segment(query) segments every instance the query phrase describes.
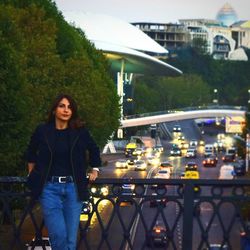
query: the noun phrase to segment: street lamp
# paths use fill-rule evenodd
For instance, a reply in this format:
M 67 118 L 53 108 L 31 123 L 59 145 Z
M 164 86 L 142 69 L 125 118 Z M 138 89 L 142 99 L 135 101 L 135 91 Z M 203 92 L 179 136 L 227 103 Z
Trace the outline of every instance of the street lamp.
M 218 90 L 217 89 L 213 89 L 214 96 L 213 103 L 218 104 Z

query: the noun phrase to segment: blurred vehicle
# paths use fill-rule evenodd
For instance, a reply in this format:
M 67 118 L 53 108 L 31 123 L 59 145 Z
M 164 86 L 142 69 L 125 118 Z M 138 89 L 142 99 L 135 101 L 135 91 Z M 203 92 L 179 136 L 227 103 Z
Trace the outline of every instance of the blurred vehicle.
M 144 154 L 145 153 L 143 148 L 136 148 L 132 153 L 133 156 L 143 156 Z
M 169 179 L 170 177 L 170 170 L 162 169 L 160 170 L 159 170 L 155 176 L 154 177 L 154 178 L 165 179 Z
M 185 173 L 187 172 L 184 171 L 180 173 L 180 179 L 185 179 Z
M 140 170 L 146 170 L 147 166 L 146 162 L 143 160 L 137 160 L 136 162 L 135 160 L 134 169 L 135 171 Z
M 150 201 L 150 207 L 154 207 L 161 206 L 166 207 L 167 200 L 166 198 L 162 198 L 158 197 L 156 197 L 160 195 L 156 193 L 152 193 L 152 196 L 155 196 L 155 198 L 152 198 Z
M 167 230 L 163 222 L 157 221 L 156 222 L 152 229 L 147 235 L 146 233 L 146 242 L 147 246 L 153 247 L 156 246 L 165 246 L 167 243 Z
M 215 155 L 211 155 L 207 157 L 202 161 L 204 167 L 216 167 L 218 160 L 216 156 Z
M 178 133 L 182 131 L 181 127 L 179 126 L 181 125 L 174 125 L 174 126 L 172 131 L 176 133 L 177 131 Z
M 198 145 L 198 141 L 196 139 L 192 139 L 192 141 L 191 139 L 189 143 L 190 147 L 197 147 Z
M 191 148 L 187 149 L 187 151 L 185 157 L 188 158 L 196 158 L 197 156 L 197 150 L 194 148 Z
M 137 159 L 137 157 L 130 157 L 127 161 L 126 163 L 128 167 L 134 167 L 135 162 Z
M 52 250 L 50 242 L 48 237 L 43 237 L 40 239 L 36 238 L 32 239 L 32 240 L 29 244 L 25 245 L 27 246 L 27 250 L 34 250 L 32 249 L 37 250 Z
M 177 144 L 173 144 L 173 146 L 171 150 L 170 151 L 170 155 L 173 156 L 181 156 L 182 155 L 181 148 L 180 150 L 179 146 L 174 146 Z
M 158 166 L 160 163 L 160 159 L 159 158 L 154 156 L 149 156 L 151 157 L 147 157 L 147 162 L 149 165 Z
M 127 157 L 132 156 L 132 155 L 134 151 L 137 147 L 137 144 L 134 142 L 130 142 L 126 145 L 125 150 L 125 156 Z
M 133 196 L 135 196 L 134 189 L 135 189 L 135 185 L 133 184 L 123 184 L 121 188 L 121 192 L 119 196 L 116 201 L 117 201 L 117 204 L 118 202 L 120 206 L 126 206 L 128 204 L 133 204 Z
M 184 172 L 184 177 L 183 175 L 182 179 L 198 179 L 200 178 L 199 173 L 198 171 L 190 170 Z M 199 192 L 200 191 L 200 187 L 199 186 L 195 186 L 194 189 L 195 192 Z
M 91 184 L 90 190 L 91 194 L 91 195 L 96 196 L 107 196 L 109 193 L 109 186 L 107 185 L 99 185 Z
M 197 171 L 198 169 L 198 165 L 194 162 L 188 162 L 185 166 L 185 171 Z
M 117 168 L 128 168 L 127 164 L 127 160 L 125 159 L 120 159 L 116 161 L 115 166 Z
M 207 157 L 215 153 L 214 145 L 212 144 L 206 144 L 204 150 L 204 157 Z
M 189 146 L 189 144 L 185 141 L 181 141 L 180 146 L 181 149 L 187 149 Z
M 179 135 L 177 139 L 179 141 L 185 141 L 185 136 L 183 135 Z
M 226 150 L 226 154 L 230 154 L 234 155 L 234 159 L 237 155 L 237 149 L 235 147 L 231 147 Z
M 170 173 L 173 173 L 174 169 L 173 165 L 168 161 L 163 161 L 165 162 L 161 162 L 159 168 L 162 169 L 169 169 Z
M 159 151 L 161 154 L 164 150 L 164 149 L 162 145 L 156 145 L 154 148 L 154 150 Z
M 246 171 L 245 161 L 243 160 L 239 160 L 233 163 L 235 175 L 239 176 L 244 175 L 245 175 Z
M 88 201 L 83 201 L 82 204 L 81 214 L 90 214 L 92 211 L 92 205 L 91 200 L 86 200 Z
M 234 162 L 235 160 L 235 155 L 233 154 L 225 154 L 222 158 L 223 162 Z
M 235 176 L 234 170 L 234 166 L 232 165 L 222 165 L 220 171 L 219 175 L 219 179 L 234 179 L 234 174 Z

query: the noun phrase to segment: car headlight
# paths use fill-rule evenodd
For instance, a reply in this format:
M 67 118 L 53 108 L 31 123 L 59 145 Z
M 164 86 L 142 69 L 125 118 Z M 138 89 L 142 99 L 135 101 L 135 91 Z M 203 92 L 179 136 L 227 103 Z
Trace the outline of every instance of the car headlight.
M 96 187 L 92 187 L 91 189 L 91 193 L 95 194 L 97 192 L 97 188 Z
M 102 187 L 101 190 L 101 194 L 105 196 L 107 196 L 109 192 L 108 193 L 108 188 L 106 187 Z

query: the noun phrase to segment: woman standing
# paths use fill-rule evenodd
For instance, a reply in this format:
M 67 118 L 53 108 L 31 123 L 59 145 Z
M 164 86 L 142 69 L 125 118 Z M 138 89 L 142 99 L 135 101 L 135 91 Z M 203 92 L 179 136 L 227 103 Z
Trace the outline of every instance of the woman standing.
M 86 171 L 89 164 L 92 169 L 89 174 L 89 180 L 93 181 L 97 178 L 99 169 L 98 168 L 101 164 L 100 154 L 99 149 L 86 128 L 84 128 L 77 114 L 77 105 L 70 95 L 61 94 L 56 98 L 50 110 L 47 122 L 38 126 L 31 138 L 28 148 L 28 167 L 29 175 L 27 184 L 31 190 L 33 198 L 39 198 L 41 205 L 45 222 L 53 250 L 76 250 L 77 235 L 82 204 L 82 201 L 88 199 L 88 181 L 86 175 Z

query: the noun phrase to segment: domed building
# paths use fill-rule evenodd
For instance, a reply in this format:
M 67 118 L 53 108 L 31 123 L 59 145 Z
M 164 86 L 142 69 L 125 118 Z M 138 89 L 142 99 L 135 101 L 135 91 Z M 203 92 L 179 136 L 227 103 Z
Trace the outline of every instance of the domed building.
M 229 26 L 238 21 L 237 13 L 235 11 L 231 6 L 230 4 L 226 3 L 219 11 L 216 17 L 216 20 L 222 23 L 223 25 L 228 26 Z

